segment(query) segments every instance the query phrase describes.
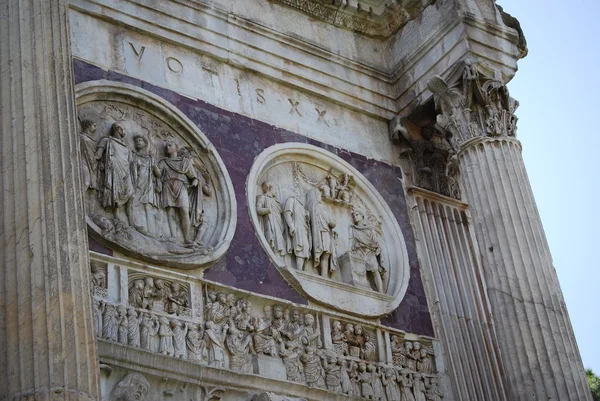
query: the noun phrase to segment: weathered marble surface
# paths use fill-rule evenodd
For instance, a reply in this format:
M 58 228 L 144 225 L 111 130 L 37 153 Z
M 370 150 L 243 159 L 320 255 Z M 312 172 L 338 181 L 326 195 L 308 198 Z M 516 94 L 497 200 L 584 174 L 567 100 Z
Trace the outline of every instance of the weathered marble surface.
M 0 400 L 45 400 L 96 401 L 99 396 L 99 375 L 90 301 L 90 277 L 76 126 L 76 114 L 73 96 L 73 75 L 66 1 L 37 1 L 27 2 L 9 0 L 0 2 L 0 293 Z
M 229 247 L 237 223 L 235 194 L 226 167 L 205 135 L 187 118 L 171 104 L 150 92 L 129 84 L 105 80 L 80 84 L 75 88 L 81 131 L 79 137 L 82 150 L 82 174 L 86 183 L 84 190 L 89 230 L 97 240 L 139 259 L 186 269 L 196 269 L 209 266 L 221 257 Z
M 75 79 L 77 83 L 101 79 L 124 81 L 150 90 L 178 107 L 204 132 L 215 147 L 225 164 L 232 180 L 238 204 L 238 224 L 230 250 L 222 260 L 205 272 L 205 278 L 235 287 L 300 303 L 306 303 L 305 299 L 289 286 L 269 259 L 259 242 L 249 217 L 246 199 L 246 180 L 255 157 L 265 148 L 276 143 L 303 142 L 322 147 L 337 155 L 362 173 L 378 191 L 389 205 L 404 234 L 409 258 L 410 270 L 409 285 L 403 301 L 390 315 L 382 320 L 384 324 L 416 334 L 433 335 L 432 327 L 416 258 L 415 246 L 405 202 L 399 168 L 321 143 L 231 112 L 225 111 L 201 101 L 191 99 L 113 71 L 107 71 L 75 59 Z
M 247 181 L 247 195 L 250 217 L 264 248 L 281 273 L 295 288 L 315 301 L 352 314 L 367 316 L 381 316 L 394 310 L 400 303 L 408 286 L 408 257 L 403 233 L 385 200 L 360 172 L 332 153 L 312 145 L 291 142 L 268 147 L 255 159 Z
M 284 394 L 320 399 L 328 392 L 332 400 L 346 396 L 367 398 L 372 394 L 383 394 L 385 389 L 392 394 L 391 401 L 403 382 L 410 383 L 409 393 L 436 394 L 444 393 L 439 372 L 444 372 L 444 363 L 437 340 L 392 329 L 372 321 L 352 317 L 322 308 L 299 305 L 266 297 L 179 274 L 170 270 L 98 254 L 91 254 L 94 322 L 95 331 L 100 341 L 100 360 L 116 369 L 123 367 L 139 372 L 127 375 L 115 383 L 107 368 L 103 369 L 102 382 L 103 393 L 116 400 L 134 394 L 147 394 L 152 399 L 161 395 L 157 388 L 148 389 L 148 383 L 162 369 L 174 375 L 202 367 L 203 371 L 213 369 L 218 377 L 206 376 L 201 383 L 203 387 L 221 386 L 220 378 L 227 382 L 221 388 L 227 390 L 248 388 L 246 381 L 259 379 L 251 387 L 267 391 L 280 389 L 285 383 L 291 386 Z M 147 354 L 152 355 L 153 363 L 147 366 Z M 194 382 L 179 378 L 187 387 Z

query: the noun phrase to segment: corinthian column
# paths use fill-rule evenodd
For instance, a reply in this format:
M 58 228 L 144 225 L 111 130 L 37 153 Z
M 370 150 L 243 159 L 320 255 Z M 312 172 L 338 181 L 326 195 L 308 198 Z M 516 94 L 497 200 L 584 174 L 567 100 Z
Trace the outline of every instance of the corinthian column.
M 0 313 L 0 400 L 90 400 L 98 398 L 98 368 L 92 322 L 87 251 L 87 242 L 78 159 L 71 55 L 66 0 L 2 0 L 0 4 Z
M 546 239 L 522 158 L 520 142 L 514 138 L 516 123 L 514 112 L 518 103 L 508 95 L 506 87 L 500 82 L 482 77 L 474 65 L 466 64 L 462 81 L 455 87 L 449 87 L 439 76 L 431 80 L 430 87 L 435 96 L 438 128 L 446 133 L 457 152 L 461 171 L 461 185 L 465 199 L 469 204 L 483 262 L 488 295 L 495 322 L 501 357 L 508 384 L 509 399 L 517 401 L 536 401 L 591 400 L 591 396 L 578 350 Z

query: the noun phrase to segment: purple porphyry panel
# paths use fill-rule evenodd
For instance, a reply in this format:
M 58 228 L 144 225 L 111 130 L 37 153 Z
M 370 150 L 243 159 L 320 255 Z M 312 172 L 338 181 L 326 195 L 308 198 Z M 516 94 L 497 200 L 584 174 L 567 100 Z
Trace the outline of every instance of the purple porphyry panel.
M 231 286 L 303 304 L 308 302 L 284 280 L 265 252 L 250 221 L 246 196 L 246 179 L 255 158 L 266 148 L 277 143 L 294 142 L 309 143 L 323 148 L 337 155 L 358 169 L 374 186 L 386 201 L 393 212 L 404 234 L 409 256 L 411 278 L 406 295 L 399 307 L 381 321 L 385 325 L 417 334 L 433 336 L 433 328 L 418 265 L 415 240 L 410 223 L 401 179 L 402 175 L 398 167 L 367 158 L 361 155 L 337 148 L 283 129 L 217 107 L 202 101 L 179 95 L 175 92 L 149 84 L 113 71 L 106 71 L 79 60 L 74 60 L 75 79 L 77 83 L 100 79 L 106 79 L 125 82 L 142 87 L 162 97 L 176 106 L 205 133 L 225 163 L 233 184 L 237 201 L 238 213 L 237 229 L 230 249 L 220 261 L 206 271 L 205 278 Z

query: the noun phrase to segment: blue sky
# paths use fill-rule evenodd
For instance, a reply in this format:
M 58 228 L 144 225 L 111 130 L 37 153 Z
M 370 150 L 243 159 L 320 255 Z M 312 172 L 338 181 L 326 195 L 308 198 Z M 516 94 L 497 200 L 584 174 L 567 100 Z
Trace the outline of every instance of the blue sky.
M 572 0 L 567 2 L 555 0 L 497 0 L 504 9 L 520 21 L 528 42 L 529 55 L 519 62 L 519 71 L 509 85 L 512 96 L 520 101 L 518 131 L 517 136 L 522 143 L 525 162 L 544 226 L 585 367 L 600 373 L 600 237 L 600 207 L 595 203 L 600 200 L 599 180 L 600 166 L 600 127 L 594 118 L 600 115 L 600 0 Z

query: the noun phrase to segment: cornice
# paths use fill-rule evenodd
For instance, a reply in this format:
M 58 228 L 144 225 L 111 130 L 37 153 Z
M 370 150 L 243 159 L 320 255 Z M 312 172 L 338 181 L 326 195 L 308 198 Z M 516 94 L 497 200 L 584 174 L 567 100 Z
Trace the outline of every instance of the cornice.
M 269 0 L 273 2 L 297 9 L 312 17 L 319 19 L 335 26 L 343 28 L 369 36 L 376 37 L 389 37 L 398 31 L 410 21 L 419 15 L 426 7 L 435 2 L 435 0 L 420 1 L 415 5 L 406 0 L 394 2 L 383 0 L 362 0 L 354 2 L 347 0 L 334 0 L 330 1 L 316 0 Z
M 229 65 L 252 71 L 275 81 L 330 100 L 344 107 L 378 118 L 389 120 L 398 113 L 405 114 L 416 105 L 428 100 L 432 95 L 427 89 L 427 80 L 434 75 L 446 75 L 457 62 L 468 56 L 488 61 L 509 80 L 516 70 L 516 57 L 510 46 L 518 37 L 514 30 L 493 23 L 480 21 L 469 13 L 459 13 L 443 20 L 423 43 L 389 68 L 355 60 L 298 37 L 283 33 L 263 24 L 242 17 L 215 4 L 199 0 L 173 0 L 157 2 L 138 0 L 70 0 L 71 8 L 88 15 L 144 34 L 155 39 L 207 55 Z M 372 4 L 381 5 L 382 1 L 370 0 Z M 268 0 L 275 3 L 283 0 Z M 310 0 L 311 4 L 319 0 Z

